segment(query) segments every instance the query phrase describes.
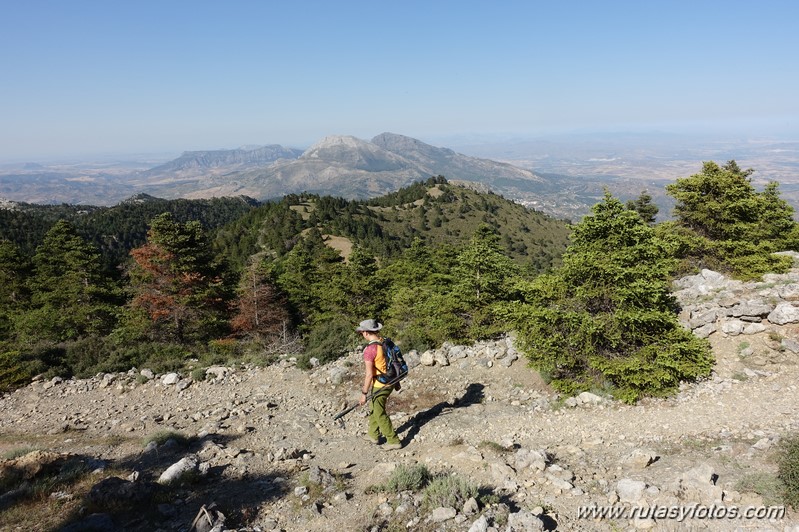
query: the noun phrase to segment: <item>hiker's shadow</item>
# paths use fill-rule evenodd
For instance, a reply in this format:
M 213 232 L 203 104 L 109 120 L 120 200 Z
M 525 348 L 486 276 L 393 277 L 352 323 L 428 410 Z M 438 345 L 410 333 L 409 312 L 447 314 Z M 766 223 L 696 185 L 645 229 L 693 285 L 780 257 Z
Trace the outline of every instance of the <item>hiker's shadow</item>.
M 419 412 L 407 420 L 395 430 L 398 435 L 408 430 L 406 434 L 404 434 L 403 443 L 406 444 L 412 440 L 416 436 L 423 425 L 440 415 L 451 409 L 465 407 L 483 402 L 484 396 L 484 384 L 472 383 L 467 388 L 462 396 L 453 400 L 452 402 L 443 401 L 435 405 L 424 411 Z

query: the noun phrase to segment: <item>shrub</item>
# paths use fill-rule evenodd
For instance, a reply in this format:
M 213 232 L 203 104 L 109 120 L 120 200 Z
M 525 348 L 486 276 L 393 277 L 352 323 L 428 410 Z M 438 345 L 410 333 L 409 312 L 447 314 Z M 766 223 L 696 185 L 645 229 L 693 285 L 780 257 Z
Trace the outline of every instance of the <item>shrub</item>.
M 355 346 L 354 327 L 349 321 L 339 318 L 320 322 L 312 328 L 306 339 L 306 350 L 298 359 L 298 366 L 305 369 L 310 368 L 310 358 L 316 358 L 323 364 L 335 360 L 346 354 L 349 350 Z
M 148 367 L 156 373 L 166 373 L 179 370 L 183 368 L 186 360 L 191 356 L 191 353 L 185 345 L 162 343 L 144 343 L 130 349 L 136 355 L 130 358 L 140 361 L 133 365 L 140 367 Z M 125 351 L 120 350 L 121 354 Z
M 419 464 L 410 466 L 400 465 L 394 470 L 386 483 L 382 486 L 378 487 L 378 491 L 383 491 L 397 493 L 404 491 L 417 491 L 423 488 L 430 480 L 432 476 L 426 466 Z
M 784 485 L 775 475 L 761 472 L 762 473 L 755 473 L 744 476 L 736 485 L 736 490 L 744 492 L 753 492 L 761 496 L 765 504 L 770 506 L 780 504 L 782 500 Z
M 127 371 L 141 362 L 140 357 L 141 351 L 132 351 L 127 348 L 119 348 L 107 338 L 95 337 L 86 337 L 65 345 L 65 361 L 71 374 L 79 378 L 87 378 L 100 373 L 110 373 Z
M 799 508 L 799 435 L 795 435 L 782 441 L 780 456 L 778 462 L 778 477 L 784 485 L 784 497 L 785 503 L 795 508 Z
M 489 450 L 494 453 L 499 454 L 506 454 L 512 450 L 496 442 L 492 441 L 485 440 L 480 442 L 478 446 L 479 449 L 485 449 Z
M 241 343 L 234 339 L 230 338 L 222 338 L 224 339 L 211 340 L 208 344 L 208 354 L 202 358 L 210 364 L 230 363 L 238 359 L 241 355 Z
M 144 441 L 144 446 L 154 441 L 158 446 L 162 445 L 168 441 L 173 440 L 183 447 L 189 443 L 189 438 L 183 434 L 179 432 L 168 430 L 163 430 L 149 436 Z
M 44 370 L 43 365 L 39 364 L 34 361 L 27 358 L 19 351 L 8 351 L 4 352 L 0 352 L 0 393 L 12 390 L 28 383 L 34 375 Z
M 10 460 L 27 455 L 28 454 L 35 451 L 37 449 L 30 447 L 24 447 L 20 448 L 16 448 L 9 450 L 5 452 L 1 455 L 4 460 Z
M 461 508 L 468 499 L 473 497 L 476 498 L 479 494 L 478 488 L 455 474 L 446 474 L 448 475 L 439 476 L 430 481 L 423 491 L 423 505 L 428 508 L 446 507 Z

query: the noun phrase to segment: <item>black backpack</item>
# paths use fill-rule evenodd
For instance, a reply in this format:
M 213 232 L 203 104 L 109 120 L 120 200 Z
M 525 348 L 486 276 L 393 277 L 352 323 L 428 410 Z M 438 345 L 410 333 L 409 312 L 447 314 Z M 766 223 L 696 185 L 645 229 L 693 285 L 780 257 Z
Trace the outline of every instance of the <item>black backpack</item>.
M 376 377 L 377 381 L 384 384 L 391 382 L 396 382 L 405 377 L 408 372 L 408 366 L 404 359 L 400 349 L 390 338 L 384 338 L 382 343 L 383 351 L 386 357 L 386 372 L 381 374 Z

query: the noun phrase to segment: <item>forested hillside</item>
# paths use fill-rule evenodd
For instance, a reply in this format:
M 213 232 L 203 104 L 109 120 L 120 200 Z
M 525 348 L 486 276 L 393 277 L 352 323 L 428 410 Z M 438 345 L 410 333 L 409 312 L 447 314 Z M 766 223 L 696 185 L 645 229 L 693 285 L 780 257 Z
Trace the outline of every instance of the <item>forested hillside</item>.
M 352 325 L 367 317 L 378 317 L 404 349 L 428 349 L 448 341 L 469 343 L 515 331 L 531 363 L 567 394 L 602 387 L 626 401 L 672 392 L 680 381 L 705 376 L 713 365 L 706 344 L 679 327 L 669 282 L 676 276 L 707 267 L 747 280 L 790 267 L 790 259 L 772 253 L 799 248 L 799 233 L 790 207 L 780 198 L 776 182 L 757 193 L 748 175 L 732 161 L 723 166 L 707 162 L 701 172 L 668 187 L 677 202 L 674 221 L 655 225 L 656 210 L 647 194 L 625 205 L 609 193 L 574 227 L 496 196 L 452 185 L 440 175 L 377 199 L 358 201 L 299 193 L 257 206 L 241 198 L 195 202 L 140 198 L 109 209 L 60 207 L 33 217 L 23 209 L 4 213 L 0 246 L 0 388 L 10 389 L 37 374 L 82 376 L 146 366 L 156 371 L 198 369 L 219 363 L 269 364 L 279 355 L 293 355 L 303 367 L 337 358 L 357 344 Z M 24 235 L 25 215 L 38 224 L 31 239 Z
M 492 193 L 481 193 L 470 189 L 448 184 L 445 178 L 437 177 L 402 189 L 394 193 L 371 200 L 346 200 L 341 198 L 308 194 L 290 194 L 280 201 L 265 204 L 219 232 L 215 244 L 237 270 L 243 266 L 244 260 L 257 251 L 267 250 L 280 257 L 291 249 L 302 232 L 314 228 L 326 235 L 344 237 L 353 245 L 364 248 L 382 261 L 395 259 L 417 239 L 427 246 L 460 246 L 466 244 L 481 224 L 489 226 L 498 237 L 501 250 L 524 269 L 540 273 L 556 265 L 565 248 L 570 229 L 567 223 L 521 206 Z
M 141 194 L 112 207 L 103 207 L 80 205 L 40 205 L 20 203 L 14 204 L 13 208 L 0 209 L 0 241 L 5 240 L 15 244 L 24 255 L 32 255 L 54 223 L 59 220 L 69 221 L 79 235 L 96 246 L 101 254 L 104 267 L 110 272 L 126 260 L 131 249 L 144 243 L 151 219 L 160 213 L 169 212 L 180 222 L 198 220 L 206 230 L 212 231 L 239 218 L 257 205 L 256 201 L 246 197 L 196 200 L 166 200 Z

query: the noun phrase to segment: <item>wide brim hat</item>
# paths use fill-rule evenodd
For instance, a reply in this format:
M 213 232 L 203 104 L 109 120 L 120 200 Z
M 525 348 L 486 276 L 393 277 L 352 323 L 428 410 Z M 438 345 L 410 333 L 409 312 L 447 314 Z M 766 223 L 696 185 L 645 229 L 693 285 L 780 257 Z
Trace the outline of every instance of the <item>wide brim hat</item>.
M 383 325 L 375 320 L 373 319 L 369 319 L 361 322 L 357 328 L 356 327 L 356 332 L 376 332 L 382 329 Z

